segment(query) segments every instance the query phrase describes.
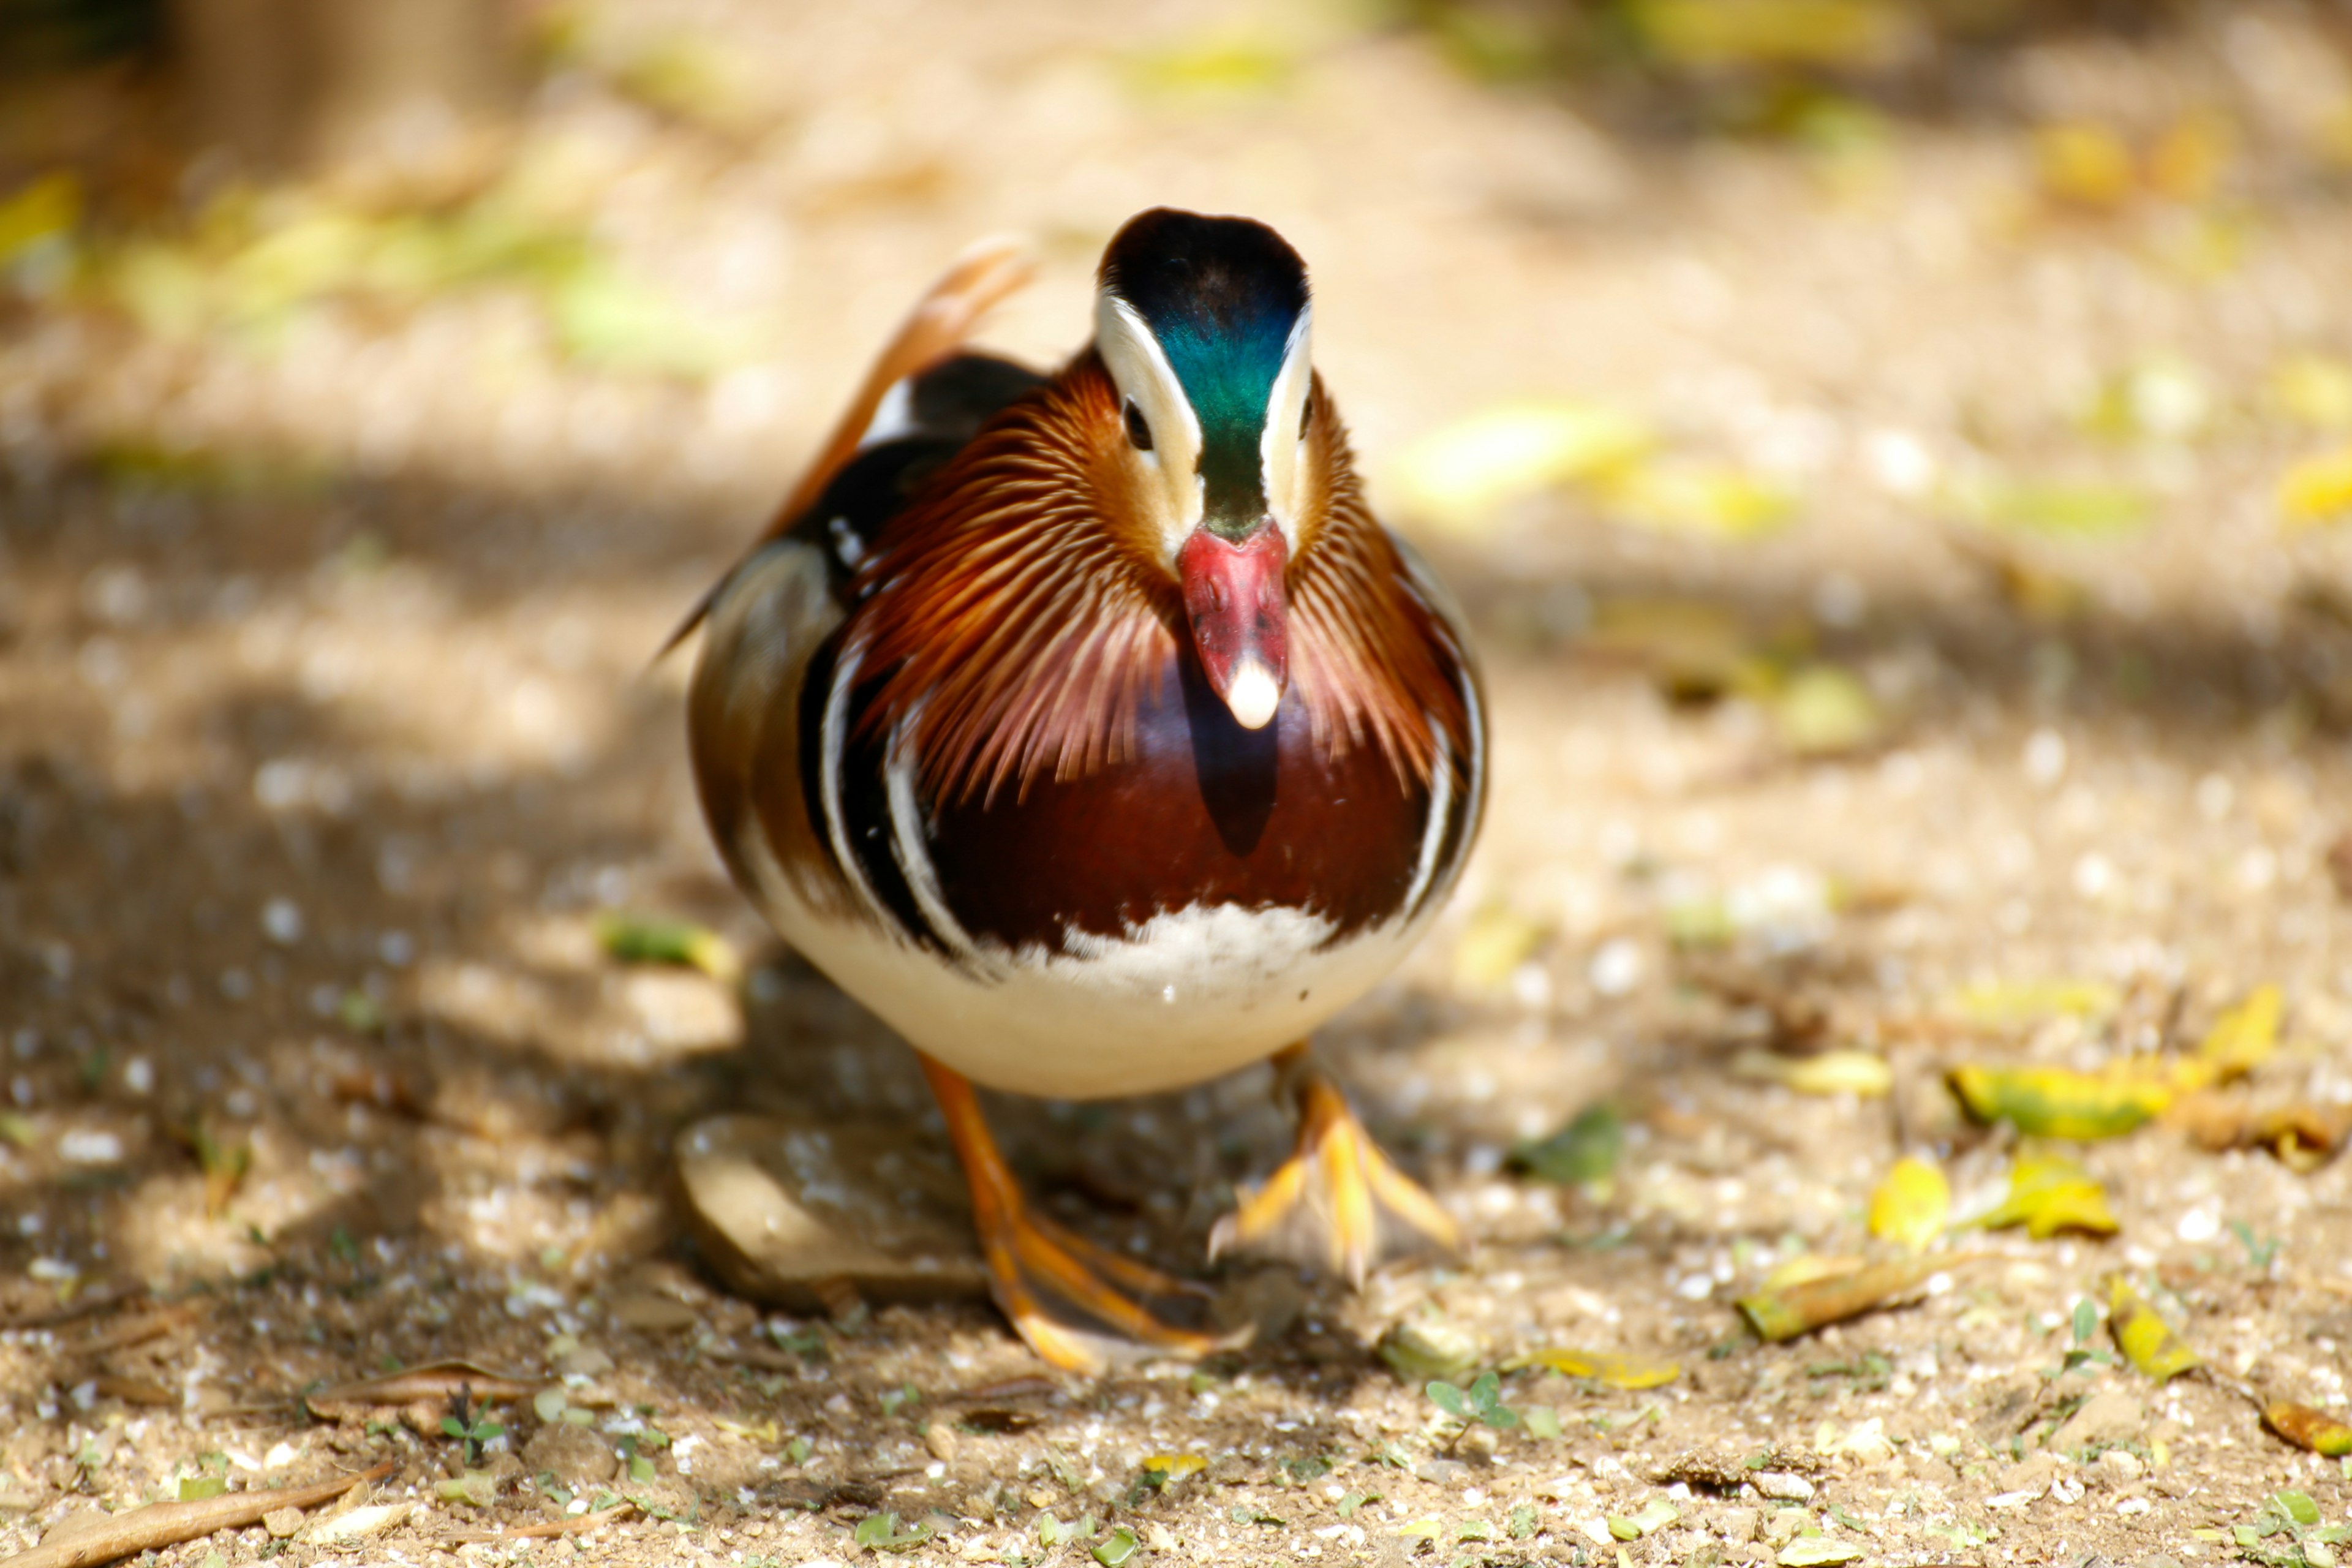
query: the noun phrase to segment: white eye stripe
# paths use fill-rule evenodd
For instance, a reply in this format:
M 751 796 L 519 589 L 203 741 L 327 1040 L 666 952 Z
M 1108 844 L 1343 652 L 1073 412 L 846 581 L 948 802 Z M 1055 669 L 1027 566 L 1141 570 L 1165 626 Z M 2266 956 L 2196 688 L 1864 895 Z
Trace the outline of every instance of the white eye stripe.
M 1152 444 L 1150 449 L 1129 448 L 1159 482 L 1154 500 L 1167 560 L 1172 562 L 1183 542 L 1199 523 L 1205 507 L 1202 483 L 1199 472 L 1203 437 L 1198 418 L 1164 353 L 1139 313 L 1124 300 L 1108 292 L 1097 295 L 1097 347 L 1123 401 L 1134 405 L 1149 430 Z
M 1261 440 L 1261 463 L 1267 507 L 1293 552 L 1299 547 L 1298 515 L 1303 505 L 1306 468 L 1301 452 L 1307 401 L 1312 386 L 1311 340 L 1311 307 L 1302 309 L 1286 344 L 1283 362 L 1270 395 L 1267 421 Z

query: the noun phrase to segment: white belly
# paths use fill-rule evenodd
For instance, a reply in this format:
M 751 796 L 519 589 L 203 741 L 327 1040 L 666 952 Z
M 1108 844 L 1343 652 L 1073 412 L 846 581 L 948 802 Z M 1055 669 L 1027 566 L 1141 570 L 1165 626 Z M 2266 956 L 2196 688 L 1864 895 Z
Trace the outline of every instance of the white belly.
M 973 974 L 930 952 L 903 946 L 869 926 L 816 917 L 770 865 L 761 868 L 762 909 L 782 936 L 850 994 L 925 1053 L 985 1087 L 1045 1097 L 1084 1100 L 1156 1092 L 1206 1081 L 1297 1043 L 1383 978 L 1417 941 L 1427 921 L 1376 927 L 1327 948 L 1328 921 L 1295 911 L 1208 906 L 1159 915 L 1121 940 L 1088 939 L 1082 954 L 983 952 Z

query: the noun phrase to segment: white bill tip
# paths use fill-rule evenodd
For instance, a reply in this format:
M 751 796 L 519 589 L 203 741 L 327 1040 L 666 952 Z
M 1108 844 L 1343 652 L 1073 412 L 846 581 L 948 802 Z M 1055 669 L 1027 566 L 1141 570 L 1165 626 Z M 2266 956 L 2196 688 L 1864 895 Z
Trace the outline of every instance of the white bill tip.
M 1281 699 L 1281 689 L 1269 668 L 1261 660 L 1252 658 L 1243 663 L 1230 682 L 1224 698 L 1236 721 L 1250 731 L 1261 729 L 1272 720 Z

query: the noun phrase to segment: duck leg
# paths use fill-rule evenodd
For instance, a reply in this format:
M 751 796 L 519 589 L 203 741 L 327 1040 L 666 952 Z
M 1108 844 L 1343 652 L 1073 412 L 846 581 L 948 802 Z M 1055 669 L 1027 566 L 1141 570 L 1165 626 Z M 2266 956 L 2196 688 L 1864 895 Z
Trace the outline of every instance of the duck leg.
M 1265 1183 L 1244 1193 L 1235 1211 L 1219 1219 L 1209 1242 L 1212 1258 L 1230 1249 L 1265 1254 L 1344 1276 L 1360 1289 L 1371 1268 L 1387 1257 L 1430 1249 L 1457 1254 L 1463 1250 L 1457 1226 L 1428 1194 L 1394 1167 L 1366 1133 L 1336 1082 L 1301 1042 L 1275 1057 L 1276 1095 L 1291 1100 L 1298 1124 L 1295 1152 Z
M 1045 1361 L 1066 1371 L 1100 1372 L 1111 1362 L 1157 1355 L 1198 1356 L 1245 1343 L 1250 1331 L 1221 1335 L 1183 1328 L 1156 1316 L 1150 1303 L 1179 1299 L 1204 1300 L 1213 1294 L 1203 1285 L 1170 1275 L 1087 1240 L 1030 1207 L 994 1142 L 970 1080 L 924 1055 L 921 1059 L 967 1180 L 975 1224 L 995 1300 L 1025 1342 Z

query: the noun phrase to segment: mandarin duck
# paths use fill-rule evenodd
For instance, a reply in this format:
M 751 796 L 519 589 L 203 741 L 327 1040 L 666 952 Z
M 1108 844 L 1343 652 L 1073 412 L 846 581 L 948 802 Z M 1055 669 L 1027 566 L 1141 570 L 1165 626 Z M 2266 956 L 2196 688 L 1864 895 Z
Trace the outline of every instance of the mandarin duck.
M 1021 1335 L 1050 1363 L 1090 1370 L 1118 1352 L 1196 1354 L 1231 1342 L 1176 1321 L 1199 1285 L 1088 1241 L 1025 1201 L 985 1123 L 974 1088 L 1080 1100 L 1171 1090 L 1268 1058 L 1297 1121 L 1296 1152 L 1214 1227 L 1209 1246 L 1318 1264 L 1356 1282 L 1390 1252 L 1459 1247 L 1450 1216 L 1376 1148 L 1305 1039 L 1391 971 L 1433 922 L 1478 830 L 1486 776 L 1482 690 L 1460 616 L 1427 567 L 1370 514 L 1338 413 L 1311 364 L 1307 277 L 1298 254 L 1259 222 L 1153 209 L 1126 224 L 1100 262 L 1091 343 L 1051 375 L 962 348 L 979 316 L 1027 274 L 1012 247 L 981 247 L 945 275 L 906 321 L 769 531 L 688 620 L 707 625 L 688 698 L 691 757 L 707 823 L 735 880 L 780 935 L 917 1049 L 964 1173 L 992 1295 Z

